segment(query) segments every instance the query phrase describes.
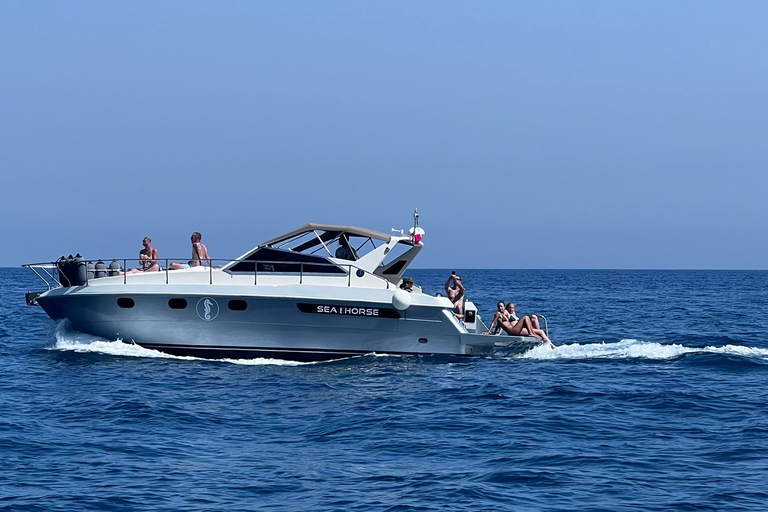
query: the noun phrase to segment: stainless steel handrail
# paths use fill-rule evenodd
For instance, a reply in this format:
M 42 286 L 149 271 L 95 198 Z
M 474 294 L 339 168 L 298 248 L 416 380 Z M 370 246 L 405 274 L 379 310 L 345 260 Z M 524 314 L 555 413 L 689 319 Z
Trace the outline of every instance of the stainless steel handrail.
M 539 317 L 544 319 L 545 325 L 545 331 L 547 335 L 548 338 L 549 336 L 548 327 L 548 323 L 547 319 L 544 315 L 537 313 L 536 315 Z
M 24 268 L 29 268 L 47 285 L 48 290 L 52 289 L 51 283 L 44 277 L 39 273 L 37 269 L 39 269 L 43 272 L 55 283 L 61 287 L 62 285 L 55 277 L 52 273 L 48 272 L 48 268 L 57 268 L 55 264 L 45 263 L 39 264 L 26 264 L 21 266 Z
M 351 277 L 353 270 L 360 271 L 386 283 L 386 290 L 395 285 L 384 277 L 351 264 L 340 265 L 328 262 L 303 262 L 255 260 L 244 260 L 215 258 L 207 258 L 208 263 L 209 284 L 213 285 L 213 263 L 222 262 L 225 266 L 231 263 L 254 263 L 254 285 L 258 285 L 259 269 L 259 264 L 274 265 L 299 265 L 299 284 L 303 284 L 306 274 L 312 274 L 315 272 L 306 272 L 305 266 L 346 268 L 347 278 L 347 286 L 351 286 Z M 109 277 L 115 277 L 114 272 L 118 272 L 123 278 L 123 284 L 127 284 L 129 274 L 147 272 L 137 268 L 133 269 L 138 272 L 132 272 L 128 270 L 128 263 L 136 263 L 140 264 L 147 260 L 139 258 L 101 258 L 97 259 L 82 260 L 82 265 L 94 264 L 98 262 L 116 261 L 122 264 L 119 270 L 107 267 L 98 271 L 107 273 Z M 63 286 L 62 282 L 56 279 L 54 273 L 48 272 L 48 268 L 59 270 L 58 262 L 25 264 L 21 266 L 29 268 L 46 284 L 49 290 L 54 286 L 35 269 L 42 269 L 52 281 L 60 287 Z M 170 265 L 175 261 L 183 258 L 166 258 L 157 260 L 157 264 L 164 263 L 160 270 L 165 272 L 165 283 L 170 284 Z M 91 279 L 102 279 L 88 276 L 97 271 L 93 269 L 87 269 L 85 282 L 82 286 L 89 286 Z M 283 275 L 296 273 L 291 271 L 275 272 Z

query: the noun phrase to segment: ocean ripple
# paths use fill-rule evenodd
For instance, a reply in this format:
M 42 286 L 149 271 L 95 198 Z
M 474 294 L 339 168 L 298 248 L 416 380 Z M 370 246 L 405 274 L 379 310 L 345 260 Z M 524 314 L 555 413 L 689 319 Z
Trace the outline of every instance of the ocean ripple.
M 159 510 L 351 510 L 355 511 L 578 510 L 728 510 L 763 511 L 767 499 L 768 452 L 762 448 L 768 429 L 765 405 L 768 394 L 768 321 L 763 314 L 768 303 L 768 272 L 551 271 L 460 271 L 483 316 L 489 317 L 496 299 L 515 300 L 521 312 L 544 313 L 557 348 L 539 347 L 523 355 L 504 358 L 369 355 L 326 363 L 304 364 L 262 359 L 219 361 L 165 355 L 121 340 L 98 339 L 50 322 L 39 309 L 24 306 L 22 293 L 36 284 L 20 269 L 1 269 L 3 308 L 0 314 L 1 393 L 0 398 L 0 510 Z M 411 274 L 430 294 L 441 290 L 446 271 L 416 270 Z

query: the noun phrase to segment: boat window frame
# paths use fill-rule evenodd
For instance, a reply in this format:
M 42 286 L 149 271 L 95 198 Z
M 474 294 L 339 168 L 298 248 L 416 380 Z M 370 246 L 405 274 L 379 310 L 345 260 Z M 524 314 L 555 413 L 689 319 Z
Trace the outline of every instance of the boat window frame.
M 309 256 L 320 257 L 326 259 L 335 257 L 328 245 L 338 242 L 344 236 L 348 244 L 352 249 L 356 259 L 360 259 L 359 253 L 369 242 L 372 247 L 371 251 L 375 250 L 380 246 L 376 246 L 373 237 L 352 233 L 342 230 L 324 230 L 312 229 L 296 235 L 275 245 L 268 245 L 264 244 L 256 247 L 246 255 L 238 260 L 241 261 L 251 261 L 256 253 L 260 250 L 266 248 Z M 303 249 L 298 251 L 291 247 L 285 247 L 310 234 L 315 235 L 308 240 L 300 243 L 296 247 L 307 246 Z M 356 248 L 352 243 L 352 238 L 359 238 L 363 241 Z M 318 255 L 323 249 L 327 255 Z M 331 236 L 324 236 L 329 233 Z M 315 242 L 310 245 L 309 242 Z
M 260 246 L 245 258 L 236 260 L 232 266 L 223 271 L 232 275 L 263 273 L 274 275 L 308 275 L 312 274 L 345 276 L 349 274 L 348 266 L 341 265 L 332 261 L 328 258 L 318 255 L 308 254 L 304 252 L 295 252 L 291 250 L 266 246 Z M 270 270 L 266 268 L 259 268 L 259 266 L 296 266 L 296 270 Z M 264 251 L 273 255 L 265 254 L 266 258 L 260 259 L 258 253 Z M 255 268 L 237 269 L 238 265 L 244 265 L 248 268 L 251 264 Z M 274 252 L 284 255 L 286 259 L 275 256 Z M 292 257 L 309 259 L 309 261 L 301 261 Z M 326 270 L 317 271 L 320 266 Z
M 309 223 L 291 232 L 258 245 L 239 257 L 230 262 L 221 269 L 228 273 L 241 263 L 255 263 L 255 254 L 259 251 L 266 248 L 314 258 L 322 258 L 328 265 L 332 265 L 344 270 L 346 260 L 342 258 L 336 258 L 332 248 L 334 243 L 338 244 L 342 236 L 346 238 L 349 247 L 356 256 L 355 261 L 367 258 L 369 254 L 381 249 L 382 245 L 387 246 L 399 237 L 359 227 L 328 224 L 317 224 Z M 381 240 L 382 244 L 377 245 L 376 240 Z M 370 242 L 371 250 L 366 249 Z M 234 272 L 240 274 L 242 270 Z M 283 258 L 274 258 L 279 261 Z

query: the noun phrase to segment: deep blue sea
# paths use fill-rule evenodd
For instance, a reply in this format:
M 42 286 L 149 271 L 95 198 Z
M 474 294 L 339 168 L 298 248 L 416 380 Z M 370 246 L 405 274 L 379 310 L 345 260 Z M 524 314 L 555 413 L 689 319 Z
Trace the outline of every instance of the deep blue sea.
M 267 360 L 219 361 L 171 357 L 113 340 L 100 340 L 58 327 L 38 308 L 25 306 L 23 292 L 41 288 L 41 282 L 29 270 L 2 268 L 0 280 L 0 511 L 206 511 L 210 510 L 341 511 L 669 511 L 765 511 L 768 502 L 768 272 L 726 271 L 460 270 L 470 298 L 478 304 L 484 320 L 489 321 L 497 300 L 515 301 L 519 312 L 545 314 L 557 350 L 542 347 L 522 356 L 503 359 L 370 356 L 327 363 L 301 364 Z M 440 292 L 450 270 L 409 271 L 427 293 Z

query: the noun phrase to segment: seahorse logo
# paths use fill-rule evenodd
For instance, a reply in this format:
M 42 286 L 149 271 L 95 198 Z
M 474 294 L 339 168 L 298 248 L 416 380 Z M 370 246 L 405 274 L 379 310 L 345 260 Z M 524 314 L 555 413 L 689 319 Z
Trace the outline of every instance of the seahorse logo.
M 196 311 L 198 315 L 202 320 L 207 321 L 212 321 L 218 316 L 219 312 L 219 308 L 218 304 L 215 299 L 208 297 L 202 297 L 198 302 L 196 307 Z

